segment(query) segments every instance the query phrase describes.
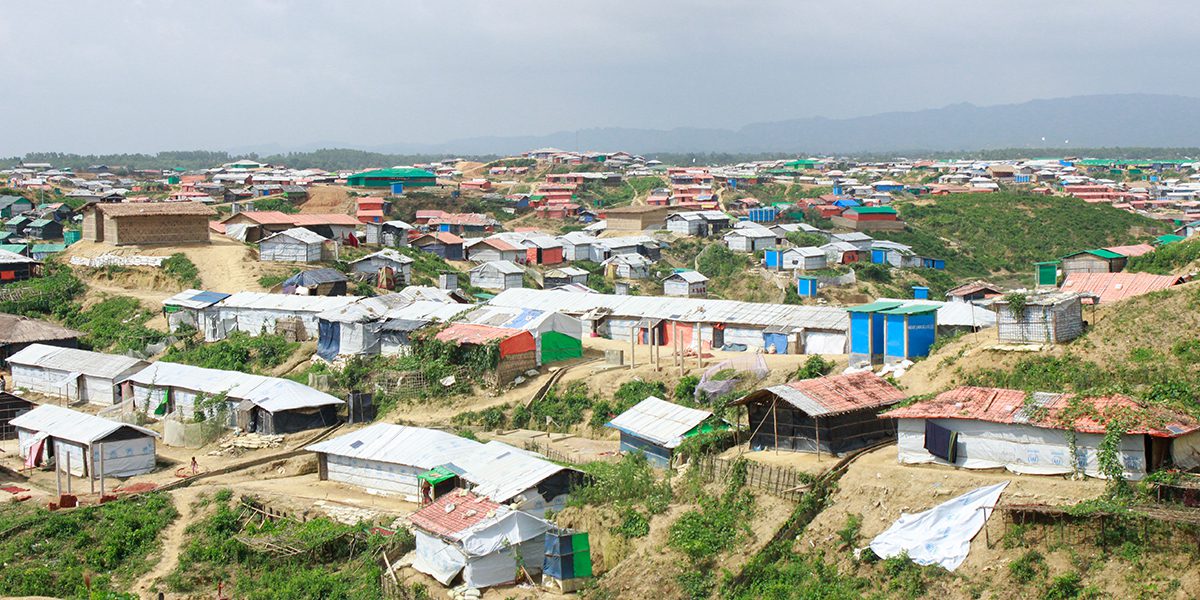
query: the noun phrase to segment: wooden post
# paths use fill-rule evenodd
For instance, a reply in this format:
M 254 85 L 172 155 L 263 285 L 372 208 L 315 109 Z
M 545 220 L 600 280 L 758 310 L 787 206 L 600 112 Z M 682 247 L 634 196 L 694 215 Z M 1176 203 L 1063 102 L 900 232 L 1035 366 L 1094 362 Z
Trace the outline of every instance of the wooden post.
M 632 371 L 636 366 L 636 341 L 639 334 L 639 328 L 635 325 L 631 333 L 630 367 Z
M 103 445 L 101 442 L 100 446 L 100 450 L 99 475 L 100 481 L 99 485 L 101 498 L 105 495 L 105 484 L 104 480 L 105 472 L 105 461 L 104 456 Z
M 91 460 L 84 463 L 90 462 L 91 468 L 88 476 L 91 494 L 95 494 L 96 490 L 96 482 L 95 478 L 96 472 L 96 463 L 94 453 L 94 449 L 89 447 L 89 451 Z
M 820 444 L 820 440 L 819 419 L 816 417 L 814 417 L 814 422 L 816 445 L 816 456 L 819 463 L 821 456 Z
M 651 361 L 656 371 L 660 370 L 660 360 L 658 354 L 659 349 L 658 347 L 660 340 L 660 334 L 657 326 L 651 329 Z
M 778 431 L 777 408 L 777 402 L 773 402 L 772 409 L 773 422 L 774 432 L 774 450 L 777 455 L 778 452 Z
M 72 494 L 72 487 L 71 474 L 70 470 L 71 466 L 70 454 L 68 450 L 65 456 L 67 494 Z
M 58 496 L 62 496 L 62 483 L 61 470 L 62 466 L 61 462 L 56 455 L 55 463 L 56 481 L 56 492 Z M 43 443 L 50 442 L 49 437 Z M 43 452 L 48 452 L 44 447 Z

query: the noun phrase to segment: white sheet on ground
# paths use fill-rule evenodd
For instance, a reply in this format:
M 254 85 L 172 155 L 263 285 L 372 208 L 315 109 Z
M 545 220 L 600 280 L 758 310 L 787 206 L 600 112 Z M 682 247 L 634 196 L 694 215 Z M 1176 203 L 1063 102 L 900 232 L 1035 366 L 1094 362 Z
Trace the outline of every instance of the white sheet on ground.
M 891 527 L 873 539 L 869 547 L 880 558 L 890 558 L 906 552 L 912 561 L 921 565 L 939 565 L 950 571 L 957 569 L 967 557 L 971 539 L 982 529 L 991 511 L 982 509 L 993 509 L 1008 482 L 979 488 L 943 503 L 929 510 L 915 514 L 904 513 Z

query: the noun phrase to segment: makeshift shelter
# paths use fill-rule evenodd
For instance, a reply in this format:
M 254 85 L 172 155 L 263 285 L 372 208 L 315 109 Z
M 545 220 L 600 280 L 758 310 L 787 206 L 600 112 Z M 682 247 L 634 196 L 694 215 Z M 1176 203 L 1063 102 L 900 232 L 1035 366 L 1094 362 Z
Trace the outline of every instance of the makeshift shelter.
M 1021 303 L 1013 304 L 1018 297 L 1013 295 L 996 297 L 989 302 L 997 314 L 998 338 L 1000 342 L 1023 343 L 1063 343 L 1079 337 L 1084 331 L 1082 307 L 1083 295 L 1073 292 L 1051 292 L 1019 296 Z
M 431 232 L 412 240 L 410 245 L 420 250 L 432 253 L 447 260 L 460 261 L 464 259 L 463 244 L 463 239 L 455 234 L 447 232 Z
M 0 366 L 7 364 L 7 358 L 32 344 L 45 344 L 59 347 L 76 348 L 82 333 L 47 322 L 22 316 L 0 313 Z
M 115 404 L 121 400 L 118 382 L 147 366 L 145 361 L 125 356 L 38 344 L 32 344 L 8 358 L 12 373 L 12 382 L 14 389 L 23 389 L 47 395 L 104 406 Z
M 583 269 L 576 267 L 562 267 L 547 271 L 543 277 L 543 289 L 549 289 L 565 285 L 575 284 L 586 285 L 590 273 Z
M 1108 304 L 1133 297 L 1165 289 L 1184 282 L 1185 278 L 1177 275 L 1159 275 L 1148 273 L 1119 272 L 1115 273 L 1072 272 L 1067 274 L 1060 289 L 1064 292 L 1078 292 L 1086 295 L 1085 301 Z
M 16 395 L 0 390 L 0 440 L 10 440 L 17 439 L 16 428 L 10 424 L 13 419 L 35 408 L 37 404 Z
M 539 456 L 496 441 L 485 444 L 438 430 L 383 423 L 377 423 L 366 428 L 308 446 L 306 450 L 317 454 L 319 478 L 363 487 L 368 493 L 401 496 L 410 501 L 428 503 L 441 494 L 436 493 L 443 482 L 453 481 L 458 485 L 469 485 L 479 494 L 494 502 L 507 503 L 542 514 L 547 508 L 561 510 L 572 482 L 578 482 L 578 472 L 546 460 Z
M 338 270 L 330 268 L 322 268 L 303 271 L 288 278 L 282 284 L 282 290 L 284 294 L 293 294 L 309 296 L 341 296 L 347 293 L 349 279 Z
M 89 204 L 80 209 L 84 216 L 82 235 L 83 240 L 116 245 L 129 245 L 209 243 L 209 219 L 217 215 L 215 209 L 198 202 L 151 202 L 142 203 Z
M 1200 466 L 1200 425 L 1195 418 L 1160 407 L 1143 405 L 1124 395 L 1089 397 L 998 388 L 962 387 L 942 393 L 934 398 L 883 413 L 880 417 L 897 420 L 899 462 L 908 464 L 935 463 L 967 468 L 1005 468 L 1016 473 L 1061 475 L 1081 472 L 1093 477 L 1105 477 L 1099 459 L 1109 418 L 1133 419 L 1119 441 L 1118 454 L 1127 479 L 1138 479 L 1169 464 L 1184 471 Z
M 497 386 L 507 384 L 526 371 L 537 367 L 536 349 L 536 341 L 530 332 L 483 325 L 456 323 L 440 331 L 435 337 L 438 341 L 447 342 L 457 345 L 483 346 L 495 343 L 498 347 L 498 354 L 494 371 L 489 375 Z
M 230 297 L 230 294 L 192 289 L 188 289 L 173 296 L 163 301 L 165 315 L 167 319 L 169 331 L 175 332 L 184 327 L 190 327 L 202 332 L 208 331 L 210 326 L 209 319 L 215 319 L 218 311 L 213 307 L 217 304 Z
M 550 524 L 540 518 L 502 505 L 466 490 L 455 490 L 409 516 L 416 539 L 414 568 L 433 577 L 446 586 L 460 577 L 466 586 L 477 589 L 515 582 L 521 567 L 532 576 L 540 573 L 544 556 L 545 536 Z
M 384 350 L 386 336 L 382 326 L 385 321 L 401 320 L 419 323 L 412 331 L 431 322 L 446 322 L 468 308 L 460 304 L 428 301 L 414 301 L 398 294 L 390 294 L 360 301 L 323 312 L 318 315 L 318 355 L 327 360 L 331 360 L 340 355 L 369 355 L 395 353 Z M 408 347 L 406 338 L 403 346 Z
M 305 263 L 318 262 L 322 261 L 323 247 L 328 239 L 308 229 L 298 227 L 270 235 L 259 242 L 259 260 L 266 262 L 294 262 Z
M 669 296 L 701 298 L 707 296 L 707 284 L 710 278 L 697 271 L 676 271 L 662 280 L 664 295 Z
M 643 279 L 649 277 L 650 267 L 654 262 L 650 259 L 637 253 L 627 253 L 623 254 L 617 254 L 601 262 L 606 276 L 631 279 Z
M 28 466 L 38 466 L 54 460 L 58 469 L 80 477 L 100 475 L 108 477 L 129 477 L 150 472 L 155 468 L 156 460 L 155 440 L 159 435 L 151 430 L 52 405 L 41 405 L 12 420 L 10 424 L 17 430 L 20 455 Z
M 380 251 L 370 254 L 349 263 L 351 272 L 371 276 L 374 283 L 379 287 L 386 289 L 397 289 L 408 285 L 411 281 L 412 266 L 415 261 L 411 258 L 393 249 L 385 249 Z
M 483 263 L 470 270 L 470 278 L 472 286 L 490 290 L 502 290 L 523 287 L 525 270 L 520 266 L 508 261 L 501 260 Z
M 204 334 L 207 342 L 219 341 L 234 331 L 242 331 L 254 337 L 262 333 L 272 333 L 290 331 L 303 334 L 308 340 L 318 336 L 318 315 L 328 310 L 345 306 L 361 300 L 359 296 L 308 296 L 251 292 L 237 292 L 212 307 L 216 310 L 215 318 L 209 316 Z
M 0 248 L 0 285 L 27 280 L 34 277 L 42 263 L 35 259 Z
M 133 399 L 135 407 L 141 412 L 162 415 L 176 413 L 185 421 L 200 413 L 214 419 L 224 412 L 227 426 L 267 434 L 281 434 L 334 425 L 339 422 L 337 411 L 345 403 L 338 398 L 291 380 L 166 362 L 157 362 L 129 377 L 125 382 L 124 397 Z M 221 397 L 225 402 L 224 410 L 211 403 Z
M 688 437 L 729 427 L 727 423 L 712 420 L 712 412 L 682 406 L 650 396 L 614 418 L 604 425 L 620 431 L 620 451 L 625 452 L 642 452 L 650 463 L 659 467 L 669 467 L 674 450 Z
M 752 450 L 777 449 L 837 455 L 892 438 L 895 434 L 891 423 L 876 417 L 878 410 L 905 399 L 904 393 L 870 371 L 853 374 L 829 376 L 791 382 L 754 391 L 730 404 L 747 407 L 749 426 L 752 432 L 750 446 Z
M 483 306 L 464 316 L 462 320 L 468 323 L 528 331 L 533 334 L 536 340 L 537 361 L 539 365 L 582 357 L 583 353 L 582 341 L 582 323 L 578 319 L 559 312 L 489 306 Z

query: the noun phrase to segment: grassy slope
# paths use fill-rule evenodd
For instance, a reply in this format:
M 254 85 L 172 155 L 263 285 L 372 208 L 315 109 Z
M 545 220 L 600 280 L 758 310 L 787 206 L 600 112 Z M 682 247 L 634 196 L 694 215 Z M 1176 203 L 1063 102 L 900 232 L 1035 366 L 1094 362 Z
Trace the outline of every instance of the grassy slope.
M 933 201 L 897 202 L 897 206 L 909 227 L 903 232 L 873 234 L 877 237 L 911 244 L 918 253 L 946 259 L 948 272 L 956 277 L 965 278 L 1032 272 L 1031 262 L 1055 259 L 1073 251 L 1147 241 L 1159 226 L 1152 220 L 1104 205 L 1093 205 L 1071 198 L 1000 193 L 996 194 L 961 194 L 940 197 Z

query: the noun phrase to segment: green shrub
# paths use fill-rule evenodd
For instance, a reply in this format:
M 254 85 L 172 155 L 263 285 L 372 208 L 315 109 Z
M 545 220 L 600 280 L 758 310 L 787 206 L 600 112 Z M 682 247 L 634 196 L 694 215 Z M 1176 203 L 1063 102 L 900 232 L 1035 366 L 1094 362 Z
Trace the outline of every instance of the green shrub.
M 625 454 L 617 463 L 595 462 L 586 464 L 582 467 L 590 476 L 590 481 L 572 490 L 568 502 L 570 506 L 613 505 L 618 508 L 641 505 L 651 514 L 659 514 L 665 510 L 672 496 L 670 482 L 657 476 L 642 453 Z
M 211 343 L 201 343 L 188 339 L 180 346 L 173 346 L 163 355 L 163 360 L 207 368 L 250 373 L 259 373 L 280 366 L 299 348 L 300 344 L 295 342 L 288 342 L 284 334 L 262 334 L 254 338 L 244 332 L 236 331 L 222 340 Z
M 1080 597 L 1083 590 L 1082 583 L 1082 579 L 1079 573 L 1071 572 L 1054 578 L 1046 589 L 1043 598 L 1046 600 L 1074 600 Z
M 709 560 L 730 549 L 737 542 L 749 534 L 748 523 L 753 513 L 754 498 L 745 488 L 746 464 L 743 459 L 739 459 L 734 465 L 726 490 L 719 498 L 701 492 L 698 509 L 687 511 L 672 524 L 668 538 L 668 545 L 695 561 Z
M 839 539 L 841 540 L 843 547 L 850 548 L 854 546 L 858 539 L 862 523 L 862 515 L 850 513 L 846 517 L 846 521 L 843 527 L 837 533 Z
M 673 396 L 676 402 L 686 405 L 690 405 L 694 403 L 695 389 L 701 379 L 697 376 L 693 375 L 687 375 L 679 379 L 674 389 Z
M 1043 555 L 1039 552 L 1035 550 L 1029 550 L 1009 563 L 1008 568 L 1010 575 L 1017 581 L 1023 584 L 1027 584 L 1039 577 L 1045 572 L 1045 561 Z
M 185 286 L 191 288 L 198 288 L 202 287 L 201 279 L 199 275 L 199 271 L 195 264 L 183 253 L 175 253 L 162 262 L 162 268 L 166 274 L 177 280 Z
M 633 507 L 625 507 L 621 514 L 621 524 L 613 528 L 613 532 L 626 538 L 634 538 L 643 537 L 649 534 L 650 530 L 650 526 L 649 521 L 646 516 Z

